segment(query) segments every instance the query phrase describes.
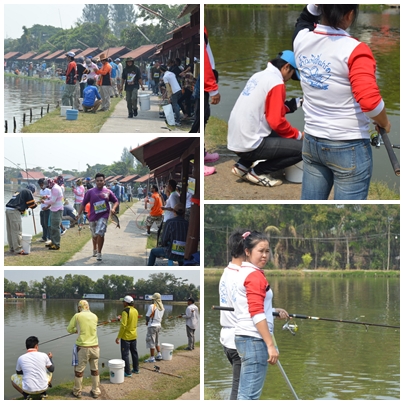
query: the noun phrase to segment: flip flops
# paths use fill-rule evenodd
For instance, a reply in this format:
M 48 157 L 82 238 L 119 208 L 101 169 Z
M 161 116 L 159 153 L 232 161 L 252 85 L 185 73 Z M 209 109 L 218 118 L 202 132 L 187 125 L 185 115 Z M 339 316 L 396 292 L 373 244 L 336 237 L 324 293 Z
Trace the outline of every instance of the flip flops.
M 15 254 L 20 255 L 30 255 L 28 253 L 23 251 L 22 249 L 21 251 Z

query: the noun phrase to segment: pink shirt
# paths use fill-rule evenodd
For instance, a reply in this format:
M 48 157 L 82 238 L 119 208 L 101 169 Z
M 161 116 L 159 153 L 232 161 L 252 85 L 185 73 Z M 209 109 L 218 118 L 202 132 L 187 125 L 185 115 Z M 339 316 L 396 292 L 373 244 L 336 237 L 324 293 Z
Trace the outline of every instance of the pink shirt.
M 76 188 L 73 188 L 73 192 L 75 195 L 75 203 L 77 204 L 81 204 L 84 198 L 85 190 L 83 185 L 81 185 Z
M 64 206 L 63 205 L 63 194 L 62 189 L 59 185 L 55 184 L 52 188 L 51 191 L 51 195 L 49 201 L 45 201 L 44 203 L 46 206 L 50 206 L 50 210 L 53 212 L 57 212 L 58 211 L 63 210 Z

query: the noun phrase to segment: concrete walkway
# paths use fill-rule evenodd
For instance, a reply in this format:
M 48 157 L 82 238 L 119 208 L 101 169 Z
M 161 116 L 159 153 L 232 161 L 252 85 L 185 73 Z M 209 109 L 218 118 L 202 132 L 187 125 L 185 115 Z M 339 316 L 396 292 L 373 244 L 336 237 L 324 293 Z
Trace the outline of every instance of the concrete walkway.
M 139 94 L 150 94 L 150 110 L 146 111 L 141 111 L 139 105 L 138 112 L 138 116 L 134 118 L 128 118 L 128 112 L 125 98 L 122 99 L 116 106 L 114 111 L 101 128 L 99 133 L 158 133 L 181 132 L 181 130 L 177 128 L 168 128 L 165 119 L 159 117 L 159 112 L 161 100 L 158 96 L 151 95 L 151 91 L 140 91 Z
M 197 385 L 188 392 L 184 393 L 183 395 L 176 399 L 177 400 L 199 400 L 201 399 L 200 392 L 200 385 Z
M 120 229 L 116 227 L 113 223 L 109 224 L 105 237 L 105 240 L 102 252 L 102 261 L 97 261 L 95 257 L 92 257 L 93 245 L 91 240 L 63 266 L 143 266 L 147 265 L 146 257 L 149 255 L 146 249 L 147 236 L 143 235 L 144 230 L 140 230 L 136 224 L 136 218 L 138 213 L 144 211 L 144 203 L 139 201 L 134 204 L 131 209 L 127 209 L 123 215 L 119 216 L 120 224 Z M 85 226 L 83 231 L 90 232 L 89 227 Z

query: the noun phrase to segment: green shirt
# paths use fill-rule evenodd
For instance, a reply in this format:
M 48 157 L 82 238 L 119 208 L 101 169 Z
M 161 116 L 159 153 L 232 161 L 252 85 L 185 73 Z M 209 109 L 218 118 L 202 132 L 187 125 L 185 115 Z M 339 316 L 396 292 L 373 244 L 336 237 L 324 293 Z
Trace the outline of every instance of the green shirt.
M 98 346 L 97 328 L 98 318 L 95 314 L 90 311 L 83 311 L 75 314 L 70 321 L 70 322 L 66 330 L 70 333 L 74 333 L 78 332 L 79 335 L 76 341 L 77 346 Z
M 138 315 L 138 311 L 132 306 L 126 306 L 122 313 L 121 324 L 119 333 L 117 338 L 129 341 L 137 339 L 137 331 Z

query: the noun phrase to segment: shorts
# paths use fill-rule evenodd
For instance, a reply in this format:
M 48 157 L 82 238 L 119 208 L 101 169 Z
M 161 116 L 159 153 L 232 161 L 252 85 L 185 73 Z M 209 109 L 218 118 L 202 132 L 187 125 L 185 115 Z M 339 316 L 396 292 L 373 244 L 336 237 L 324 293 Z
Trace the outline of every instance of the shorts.
M 105 218 L 101 218 L 96 221 L 90 222 L 90 228 L 92 235 L 93 239 L 94 238 L 98 236 L 104 237 L 105 234 L 107 229 L 107 225 L 108 219 Z
M 15 374 L 14 373 L 11 377 L 11 381 L 15 384 L 22 390 L 26 393 L 29 394 L 37 394 L 42 393 L 47 390 L 48 386 L 46 389 L 39 391 L 32 392 L 26 391 L 24 391 L 22 387 L 23 375 Z M 47 371 L 47 378 L 48 384 L 51 383 L 53 374 L 51 372 Z
M 162 215 L 158 216 L 153 216 L 149 215 L 146 219 L 146 226 L 151 227 L 153 223 L 157 223 L 155 224 L 159 227 L 162 221 L 163 221 L 163 217 Z
M 148 327 L 146 337 L 146 348 L 151 349 L 155 349 L 156 346 L 159 346 L 159 342 L 158 338 L 161 327 L 159 326 L 154 326 L 152 327 Z

